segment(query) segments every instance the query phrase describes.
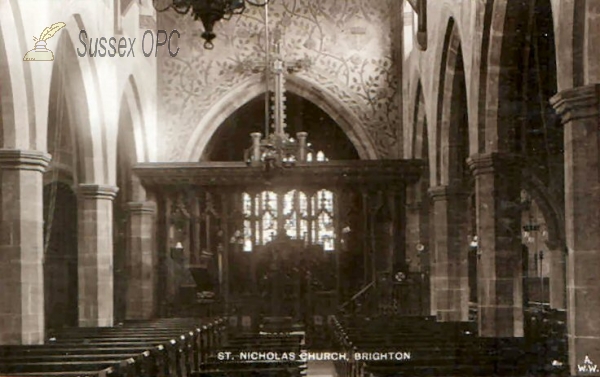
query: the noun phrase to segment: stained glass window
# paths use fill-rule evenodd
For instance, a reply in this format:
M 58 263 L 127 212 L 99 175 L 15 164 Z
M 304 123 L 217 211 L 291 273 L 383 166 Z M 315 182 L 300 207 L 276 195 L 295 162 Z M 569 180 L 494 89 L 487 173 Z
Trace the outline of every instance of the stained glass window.
M 315 220 L 315 223 L 313 227 L 313 242 L 323 245 L 324 249 L 330 251 L 334 249 L 334 235 L 333 212 L 333 192 L 326 190 L 320 190 L 313 196 L 312 211 L 312 216 Z
M 298 190 L 292 190 L 285 193 L 277 193 L 270 191 L 265 191 L 253 197 L 245 193 L 243 197 L 244 229 L 244 251 L 248 252 L 252 251 L 254 245 L 263 245 L 273 240 L 281 229 L 290 239 L 299 239 L 323 246 L 324 250 L 331 251 L 335 249 L 334 200 L 334 194 L 328 190 L 320 190 L 309 197 L 305 192 Z
M 250 217 L 252 214 L 252 200 L 249 194 L 245 193 L 243 195 L 243 212 L 245 217 Z
M 249 220 L 245 220 L 244 223 L 244 232 L 243 234 L 244 238 L 243 243 L 244 241 L 244 246 L 243 250 L 246 252 L 251 252 L 252 250 L 252 243 L 253 245 L 252 238 L 252 232 L 251 221 Z

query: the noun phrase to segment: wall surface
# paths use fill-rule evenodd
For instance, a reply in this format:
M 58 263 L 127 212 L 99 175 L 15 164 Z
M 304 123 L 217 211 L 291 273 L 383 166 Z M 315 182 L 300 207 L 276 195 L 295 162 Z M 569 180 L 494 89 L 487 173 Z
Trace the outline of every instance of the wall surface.
M 368 129 L 379 158 L 388 156 L 399 137 L 396 133 L 398 118 L 397 106 L 394 98 L 397 92 L 396 79 L 392 61 L 390 4 L 395 0 L 277 0 L 270 7 L 269 26 L 273 36 L 276 29 L 281 30 L 282 54 L 286 62 L 303 59 L 309 63 L 300 72 L 294 73 L 321 90 L 333 94 L 359 121 L 362 127 Z M 218 23 L 215 28 L 216 35 L 214 50 L 204 50 L 201 37 L 202 25 L 188 16 L 180 16 L 171 11 L 159 14 L 159 26 L 166 30 L 177 29 L 181 34 L 177 57 L 159 56 L 160 140 L 164 141 L 161 159 L 172 161 L 183 159 L 181 151 L 194 133 L 202 133 L 202 119 L 224 98 L 233 94 L 232 101 L 236 102 L 236 88 L 259 73 L 252 73 L 252 67 L 263 64 L 265 55 L 264 38 L 264 14 L 262 9 L 250 7 L 243 15 Z M 238 99 L 233 108 L 241 107 L 244 102 Z

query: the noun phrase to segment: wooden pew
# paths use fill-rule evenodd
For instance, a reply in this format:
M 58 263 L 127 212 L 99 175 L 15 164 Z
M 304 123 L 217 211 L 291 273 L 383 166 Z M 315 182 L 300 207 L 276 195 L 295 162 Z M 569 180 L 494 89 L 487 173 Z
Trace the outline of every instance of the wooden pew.
M 548 342 L 557 347 L 555 339 L 552 334 L 560 334 L 560 323 L 553 325 L 551 319 L 546 319 L 538 313 L 529 322 L 526 338 L 490 339 L 477 337 L 474 323 L 438 323 L 424 319 L 399 317 L 380 319 L 353 318 L 343 324 L 335 318 L 332 328 L 339 345 L 348 352 L 391 351 L 404 351 L 411 352 L 411 358 L 407 360 L 376 360 L 361 362 L 341 362 L 337 363 L 343 374 L 357 376 L 367 375 L 371 373 L 375 376 L 462 376 L 489 375 L 508 376 L 524 375 L 547 376 L 567 375 L 568 368 L 563 370 L 552 367 Z
M 105 328 L 82 328 L 66 329 L 52 334 L 52 341 L 40 346 L 8 346 L 0 347 L 0 374 L 13 376 L 20 375 L 50 376 L 54 375 L 113 376 L 188 376 L 199 369 L 201 352 L 209 352 L 206 348 L 216 346 L 218 339 L 217 330 L 221 329 L 224 321 L 220 319 L 208 325 L 201 324 L 198 319 L 170 319 L 127 324 L 123 327 Z
M 250 376 L 254 375 L 261 376 L 282 376 L 299 377 L 306 374 L 306 362 L 300 359 L 300 354 L 302 350 L 303 336 L 283 333 L 278 334 L 230 333 L 227 338 L 227 342 L 219 347 L 219 351 L 230 351 L 234 358 L 227 360 L 219 360 L 215 355 L 211 355 L 206 361 L 202 363 L 200 372 L 194 376 Z M 239 357 L 242 352 L 262 352 L 266 353 L 289 354 L 293 352 L 297 355 L 295 360 L 244 360 Z
M 336 329 L 342 338 L 346 338 L 346 344 L 352 344 L 354 351 L 363 352 L 410 352 L 410 359 L 396 360 L 367 360 L 362 362 L 354 361 L 360 365 L 351 365 L 349 369 L 360 369 L 376 375 L 389 375 L 394 372 L 405 370 L 420 376 L 426 370 L 434 374 L 443 375 L 447 373 L 447 369 L 460 365 L 458 357 L 461 347 L 465 347 L 465 340 L 464 336 L 468 327 L 454 326 L 443 324 L 438 325 L 434 322 L 423 319 L 407 318 L 406 321 L 395 321 L 389 318 L 386 322 L 378 321 L 353 321 L 351 326 L 347 328 L 336 322 Z M 349 365 L 343 366 L 348 369 Z

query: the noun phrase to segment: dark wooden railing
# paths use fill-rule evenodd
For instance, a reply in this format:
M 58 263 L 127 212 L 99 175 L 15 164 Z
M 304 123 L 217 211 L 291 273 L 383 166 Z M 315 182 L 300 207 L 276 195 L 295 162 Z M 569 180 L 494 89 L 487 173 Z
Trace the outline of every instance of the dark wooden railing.
M 355 314 L 359 313 L 366 314 L 370 313 L 373 308 L 373 299 L 375 288 L 375 282 L 373 281 L 362 288 L 347 301 L 340 306 L 340 312 L 348 314 Z
M 400 280 L 394 279 L 395 280 L 373 281 L 365 286 L 348 300 L 340 306 L 340 313 L 371 316 L 376 315 L 392 315 L 415 316 L 427 315 L 429 311 L 429 279 L 428 275 L 419 273 L 409 273 Z

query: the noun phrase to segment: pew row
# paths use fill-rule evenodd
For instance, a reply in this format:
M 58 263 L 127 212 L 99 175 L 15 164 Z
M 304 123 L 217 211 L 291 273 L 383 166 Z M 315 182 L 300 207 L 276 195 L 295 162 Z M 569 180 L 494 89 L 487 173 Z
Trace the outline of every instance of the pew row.
M 122 326 L 107 328 L 70 328 L 53 333 L 44 345 L 4 346 L 0 347 L 0 374 L 4 376 L 113 376 L 117 377 L 154 376 L 174 376 L 181 377 L 190 376 L 199 370 L 201 364 L 219 344 L 225 328 L 223 319 L 217 319 L 209 322 L 198 319 L 174 318 L 128 323 Z

